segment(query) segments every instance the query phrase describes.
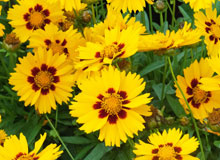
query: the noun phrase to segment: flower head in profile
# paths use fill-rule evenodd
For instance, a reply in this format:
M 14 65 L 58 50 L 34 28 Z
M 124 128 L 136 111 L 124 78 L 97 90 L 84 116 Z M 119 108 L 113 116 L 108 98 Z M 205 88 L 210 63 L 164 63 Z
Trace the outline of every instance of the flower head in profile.
M 198 148 L 199 143 L 195 137 L 189 138 L 189 134 L 185 134 L 182 138 L 182 131 L 179 130 L 181 129 L 177 129 L 173 128 L 175 129 L 169 129 L 168 132 L 165 129 L 162 134 L 159 132 L 151 134 L 148 139 L 149 143 L 146 143 L 140 140 L 139 144 L 135 144 L 135 150 L 133 151 L 136 155 L 136 156 L 135 160 L 198 160 L 200 159 L 189 155 L 193 152 Z
M 143 24 L 138 21 L 137 21 L 135 17 L 131 17 L 131 16 L 132 15 L 128 14 L 124 17 L 121 12 L 114 10 L 112 6 L 107 5 L 107 15 L 104 21 L 105 22 L 101 22 L 95 25 L 94 28 L 90 28 L 91 30 L 88 34 L 92 35 L 91 34 L 91 32 L 96 36 L 97 34 L 100 35 L 104 36 L 105 32 L 106 29 L 110 30 L 119 27 L 121 31 L 125 30 L 129 27 L 133 28 L 134 30 L 138 30 L 139 32 L 139 34 L 144 34 L 146 30 L 145 26 L 143 26 Z
M 184 0 L 185 3 L 189 3 L 190 7 L 195 11 L 199 11 L 201 9 L 212 8 L 212 3 L 216 2 L 214 1 L 216 0 Z
M 217 18 L 217 11 L 216 9 L 212 10 L 210 7 L 210 9 L 206 9 L 206 15 L 204 15 L 204 13 L 200 11 L 196 13 L 195 12 L 194 18 L 195 16 L 195 24 L 199 30 L 205 38 L 205 42 L 209 57 L 210 56 L 215 56 L 219 54 L 220 52 L 220 23 L 219 18 L 220 20 L 220 14 Z
M 57 26 L 53 24 L 48 24 L 50 25 L 45 26 L 45 30 L 36 30 L 30 38 L 30 42 L 29 47 L 32 48 L 38 49 L 39 46 L 48 50 L 52 49 L 53 54 L 59 53 L 60 54 L 64 54 L 71 58 L 72 56 L 73 58 L 77 56 L 76 49 L 77 49 L 79 45 L 84 44 L 84 39 L 81 37 L 83 36 L 71 27 L 70 29 L 65 32 L 59 30 Z
M 144 104 L 151 102 L 151 98 L 149 98 L 149 93 L 141 94 L 145 87 L 143 80 L 139 75 L 129 73 L 121 72 L 114 68 L 110 66 L 109 69 L 105 69 L 101 71 L 101 76 L 96 76 L 84 81 L 79 87 L 82 92 L 77 95 L 74 99 L 75 101 L 69 106 L 70 110 L 70 114 L 74 117 L 78 117 L 77 122 L 83 124 L 80 129 L 85 131 L 86 133 L 90 133 L 95 131 L 100 130 L 99 136 L 99 140 L 104 141 L 106 146 L 120 146 L 120 140 L 127 142 L 127 136 L 131 137 L 135 134 L 144 129 L 143 123 L 145 122 L 141 115 L 147 116 L 151 116 L 150 107 Z
M 81 0 L 46 0 L 49 1 L 47 2 L 52 4 L 55 3 L 59 3 L 61 8 L 67 10 L 65 11 L 70 11 L 74 10 L 78 11 L 81 7 L 81 9 L 86 7 L 87 5 L 83 3 L 81 3 Z
M 72 65 L 66 62 L 66 57 L 63 53 L 62 55 L 56 54 L 54 55 L 51 50 L 47 51 L 42 49 L 38 49 L 38 53 L 37 51 L 34 56 L 29 52 L 26 57 L 19 59 L 20 63 L 16 66 L 14 74 L 12 72 L 9 81 L 9 83 L 14 86 L 13 90 L 17 91 L 17 95 L 21 96 L 20 101 L 25 101 L 25 106 L 30 105 L 35 105 L 35 109 L 40 113 L 51 113 L 51 107 L 56 110 L 56 101 L 60 104 L 63 102 L 67 102 L 72 95 L 70 92 L 72 91 L 72 87 L 74 84 L 74 77 L 72 74 Z
M 48 24 L 52 23 L 56 23 L 58 20 L 63 18 L 63 13 L 61 9 L 57 3 L 49 4 L 43 0 L 22 0 L 18 1 L 19 4 L 13 6 L 13 8 L 10 8 L 8 12 L 8 19 L 12 21 L 8 22 L 15 28 L 14 31 L 18 37 L 22 42 L 24 42 L 29 39 L 29 38 L 35 30 L 42 29 Z
M 200 83 L 202 78 L 211 78 L 214 72 L 213 71 L 206 60 L 202 59 L 201 59 L 199 63 L 196 59 L 188 68 L 184 69 L 184 75 L 183 77 L 179 75 L 177 76 L 177 80 L 189 104 L 192 111 L 194 117 L 202 122 L 203 122 L 204 118 L 208 118 L 208 113 L 211 113 L 213 110 L 213 108 L 219 108 L 220 106 L 220 101 L 219 99 L 220 93 L 219 91 L 215 91 L 205 90 L 201 88 Z M 176 89 L 177 88 L 176 92 L 176 96 L 178 97 L 180 102 L 184 108 L 187 113 L 189 113 L 189 112 L 188 108 L 180 91 L 175 84 Z
M 56 147 L 58 146 L 55 144 L 51 144 L 49 145 L 41 151 L 40 150 L 46 138 L 46 132 L 43 136 L 41 135 L 39 140 L 36 143 L 35 141 L 35 146 L 34 150 L 30 151 L 29 152 L 28 145 L 28 144 L 25 136 L 21 133 L 19 139 L 17 136 L 13 135 L 9 137 L 5 140 L 4 146 L 0 146 L 0 159 L 3 160 L 56 160 L 61 155 L 63 151 L 59 151 L 60 146 Z
M 145 35 L 141 36 L 139 43 L 139 51 L 154 51 L 163 52 L 170 49 L 174 49 L 186 46 L 192 45 L 199 42 L 200 40 L 201 34 L 198 29 L 193 30 L 192 28 L 191 30 L 191 24 L 186 22 L 185 21 L 183 28 L 180 28 L 177 32 L 168 30 L 167 29 L 166 34 L 159 32 L 155 33 L 157 34 L 149 35 Z
M 88 42 L 87 41 L 86 46 L 83 46 L 79 47 L 79 56 L 80 62 L 76 64 L 76 68 L 83 69 L 85 72 L 85 70 L 98 71 L 105 64 L 112 64 L 113 61 L 117 58 L 126 58 L 131 56 L 136 53 L 138 45 L 139 35 L 138 30 L 134 30 L 132 29 L 134 28 L 130 27 L 125 30 L 121 31 L 120 30 L 119 28 L 115 28 L 110 30 L 106 29 L 104 37 L 101 37 L 99 41 L 101 43 L 92 42 Z
M 154 2 L 154 0 L 136 0 L 137 1 L 129 0 L 107 0 L 107 2 L 111 4 L 115 10 L 120 11 L 122 10 L 124 14 L 126 11 L 127 13 L 127 9 L 129 12 L 135 11 L 133 12 L 139 11 L 143 11 L 144 7 L 146 7 L 146 1 L 150 4 L 153 4 Z

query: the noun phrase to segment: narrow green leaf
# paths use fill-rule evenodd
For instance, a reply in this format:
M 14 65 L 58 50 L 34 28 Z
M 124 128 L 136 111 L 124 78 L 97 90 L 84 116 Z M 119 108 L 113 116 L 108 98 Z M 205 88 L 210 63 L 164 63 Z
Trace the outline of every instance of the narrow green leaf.
M 164 61 L 163 60 L 161 61 L 157 61 L 150 64 L 143 68 L 144 69 L 140 71 L 140 75 L 143 76 L 151 72 L 164 66 Z
M 172 96 L 168 95 L 166 95 L 166 98 L 171 108 L 177 117 L 181 117 L 181 116 L 185 115 L 185 112 L 183 108 L 179 102 L 177 98 L 173 98 Z
M 96 146 L 88 155 L 84 160 L 100 160 L 106 152 L 110 151 L 112 148 L 113 147 L 105 147 L 104 143 L 99 143 L 101 144 L 97 144 Z
M 87 144 L 91 143 L 91 140 L 88 139 L 84 137 L 80 136 L 68 136 L 66 137 L 61 137 L 62 139 L 65 143 L 74 144 Z

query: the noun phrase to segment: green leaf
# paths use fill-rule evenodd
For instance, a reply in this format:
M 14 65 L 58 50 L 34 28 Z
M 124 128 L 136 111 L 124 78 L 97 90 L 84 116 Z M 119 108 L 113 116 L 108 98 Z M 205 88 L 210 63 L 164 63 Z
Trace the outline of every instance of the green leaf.
M 74 144 L 90 144 L 91 142 L 92 141 L 84 137 L 80 136 L 67 136 L 65 137 L 61 137 L 62 139 L 65 143 Z
M 214 147 L 215 146 L 218 148 L 220 148 L 220 141 L 214 141 L 213 145 L 214 143 Z
M 80 152 L 76 155 L 75 160 L 79 160 L 84 158 L 87 154 L 96 144 L 91 144 L 89 145 L 88 145 L 84 147 L 83 148 Z
M 103 156 L 104 154 L 113 149 L 111 148 L 113 147 L 105 147 L 104 143 L 99 143 L 101 144 L 97 144 L 96 146 L 88 155 L 84 160 L 100 160 Z
M 166 95 L 166 98 L 171 108 L 177 117 L 181 117 L 181 116 L 185 115 L 185 112 L 182 106 L 179 102 L 177 98 L 173 98 L 172 96 L 168 95 Z
M 135 14 L 136 20 L 136 21 L 140 21 L 144 26 L 146 26 L 148 32 L 150 30 L 149 25 L 149 19 L 147 13 L 145 11 L 141 11 L 143 12 L 139 12 L 136 16 Z
M 145 67 L 140 71 L 140 75 L 143 76 L 151 72 L 164 66 L 164 61 L 163 60 L 161 61 L 157 61 L 150 64 Z

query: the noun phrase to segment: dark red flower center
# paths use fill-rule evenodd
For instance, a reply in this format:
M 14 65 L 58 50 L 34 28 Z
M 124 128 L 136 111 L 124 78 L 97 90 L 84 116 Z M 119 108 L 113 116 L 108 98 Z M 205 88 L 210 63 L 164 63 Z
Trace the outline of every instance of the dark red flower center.
M 54 91 L 56 87 L 55 87 L 54 83 L 58 83 L 59 81 L 59 76 L 55 76 L 56 72 L 56 69 L 53 67 L 49 67 L 45 64 L 43 64 L 42 63 L 41 68 L 35 67 L 31 70 L 32 74 L 32 76 L 28 76 L 27 81 L 32 84 L 32 88 L 35 92 L 41 89 L 41 93 L 44 95 L 46 95 L 49 93 L 49 89 L 50 90 Z
M 119 57 L 120 57 L 126 52 L 122 49 L 125 47 L 125 44 L 123 43 L 118 44 L 118 42 L 114 42 L 113 44 L 105 46 L 103 50 L 100 52 L 96 52 L 95 57 L 96 58 L 102 58 L 102 59 L 106 58 L 113 59 Z
M 153 160 L 168 160 L 176 158 L 174 159 L 178 160 L 182 160 L 183 159 L 181 155 L 179 154 L 182 150 L 181 147 L 173 146 L 173 143 L 168 143 L 164 145 L 164 144 L 159 145 L 159 147 L 152 150 L 152 154 L 154 155 L 152 159 Z
M 127 112 L 125 111 L 129 108 L 122 106 L 125 104 L 130 103 L 130 101 L 125 99 L 127 98 L 127 93 L 124 91 L 120 91 L 116 93 L 116 92 L 113 88 L 109 88 L 106 93 L 106 97 L 101 94 L 96 97 L 101 100 L 99 101 L 97 101 L 93 106 L 94 109 L 99 109 L 99 118 L 104 118 L 108 116 L 108 122 L 111 124 L 115 124 L 119 118 L 123 119 L 127 117 Z
M 31 155 L 24 153 L 20 152 L 20 154 L 19 152 L 13 160 L 37 160 L 40 158 L 34 155 L 36 154 L 31 154 Z
M 29 8 L 28 12 L 23 15 L 24 20 L 28 23 L 26 23 L 26 28 L 30 30 L 34 30 L 39 29 L 44 29 L 45 25 L 50 23 L 51 22 L 49 18 L 47 17 L 51 14 L 50 13 L 48 9 L 44 9 L 42 5 L 37 4 L 33 7 L 35 8 Z
M 216 23 L 212 18 L 210 21 L 206 21 L 205 23 L 206 27 L 205 30 L 208 34 L 212 34 L 209 36 L 210 41 L 213 41 L 215 45 L 216 44 L 217 44 L 220 39 L 220 26 L 217 24 Z
M 61 41 L 57 39 L 53 42 L 51 40 L 47 39 L 45 40 L 44 41 L 45 45 L 46 43 L 47 49 L 47 50 L 52 49 L 52 50 L 55 55 L 55 53 L 64 54 L 62 53 L 69 55 L 68 48 L 67 50 L 66 43 L 67 45 L 67 40 L 65 39 L 62 41 Z
M 188 95 L 191 95 L 191 97 L 186 100 L 190 103 L 191 103 L 194 108 L 199 108 L 202 102 L 203 103 L 208 103 L 211 96 L 211 92 L 207 91 L 201 90 L 198 86 L 199 83 L 197 79 L 193 79 L 191 82 L 191 87 L 187 87 L 187 91 L 186 91 Z

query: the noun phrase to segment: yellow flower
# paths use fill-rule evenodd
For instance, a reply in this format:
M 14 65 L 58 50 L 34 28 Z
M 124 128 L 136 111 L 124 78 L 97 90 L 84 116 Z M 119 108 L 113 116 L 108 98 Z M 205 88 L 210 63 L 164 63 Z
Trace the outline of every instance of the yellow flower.
M 104 64 L 112 64 L 113 60 L 117 58 L 126 58 L 131 56 L 136 53 L 138 45 L 139 36 L 139 32 L 138 30 L 134 31 L 131 26 L 127 29 L 122 31 L 121 32 L 119 28 L 112 29 L 110 30 L 106 29 L 105 32 L 105 36 L 100 38 L 100 43 L 91 42 L 87 42 L 85 47 L 79 47 L 79 56 L 80 62 L 76 64 L 76 68 L 92 71 L 97 71 L 102 68 Z
M 5 141 L 8 137 L 8 136 L 4 130 L 0 130 L 0 146 L 3 146 Z
M 144 129 L 143 123 L 145 122 L 141 115 L 147 116 L 151 116 L 150 107 L 144 104 L 151 102 L 151 98 L 149 98 L 149 93 L 141 94 L 145 87 L 143 80 L 139 75 L 129 73 L 121 72 L 116 69 L 113 69 L 113 67 L 109 67 L 109 69 L 105 69 L 101 71 L 101 76 L 97 76 L 84 81 L 79 87 L 82 92 L 77 95 L 74 99 L 75 101 L 69 106 L 70 110 L 70 114 L 74 117 L 78 117 L 77 122 L 83 124 L 80 129 L 88 133 L 100 130 L 99 139 L 101 141 L 105 140 L 105 146 L 120 146 L 120 140 L 127 142 L 127 136 L 131 137 L 139 131 Z
M 205 77 L 200 80 L 200 82 L 203 83 L 199 86 L 203 89 L 207 91 L 220 91 L 220 68 L 219 64 L 220 62 L 220 58 L 218 57 L 213 57 L 209 59 L 208 58 L 208 63 L 213 71 L 217 73 L 217 76 L 211 77 Z
M 186 22 L 185 22 L 183 28 L 178 30 L 177 32 L 167 30 L 166 33 L 166 34 L 159 32 L 158 32 L 155 34 L 151 35 L 147 35 L 141 36 L 139 43 L 139 51 L 162 51 L 162 52 L 167 50 L 170 49 L 174 48 L 174 49 L 194 44 L 200 41 L 200 39 L 201 33 L 196 28 L 195 30 L 191 29 L 191 24 Z
M 60 146 L 56 147 L 58 146 L 55 144 L 51 144 L 49 145 L 41 151 L 39 152 L 46 138 L 46 134 L 45 132 L 43 136 L 41 135 L 39 140 L 36 142 L 35 143 L 35 148 L 30 153 L 28 150 L 28 144 L 25 136 L 21 133 L 19 139 L 17 136 L 13 135 L 9 137 L 9 138 L 5 140 L 4 146 L 0 146 L 0 159 L 3 160 L 47 160 L 56 160 L 61 155 L 63 151 L 59 151 Z
M 135 148 L 136 148 L 133 152 L 135 153 L 137 157 L 136 156 L 135 160 L 198 160 L 200 159 L 189 155 L 191 153 L 195 151 L 198 147 L 199 143 L 195 137 L 189 138 L 189 134 L 185 134 L 182 138 L 182 131 L 179 130 L 181 129 L 177 129 L 173 128 L 175 129 L 169 129 L 168 132 L 165 129 L 162 134 L 159 132 L 151 134 L 148 139 L 149 143 L 146 143 L 140 140 L 139 144 L 135 144 Z
M 8 12 L 8 19 L 12 21 L 8 22 L 15 28 L 14 31 L 18 37 L 22 42 L 25 42 L 32 35 L 33 31 L 37 30 L 38 29 L 44 29 L 45 25 L 52 23 L 56 23 L 58 20 L 63 18 L 63 13 L 61 9 L 57 3 L 49 4 L 47 3 L 43 0 L 20 0 L 18 5 L 14 5 L 12 9 L 11 7 Z
M 4 34 L 4 31 L 2 31 L 6 28 L 5 27 L 4 25 L 0 23 L 0 36 L 1 38 Z M 2 6 L 0 6 L 0 16 L 1 14 Z
M 77 56 L 76 49 L 77 49 L 79 45 L 81 45 L 85 43 L 83 38 L 81 37 L 83 36 L 71 27 L 65 32 L 59 30 L 57 26 L 53 24 L 48 24 L 50 25 L 45 26 L 45 30 L 36 30 L 30 38 L 30 44 L 28 47 L 37 49 L 38 47 L 42 47 L 48 50 L 51 49 L 54 55 L 56 53 L 62 54 L 66 54 L 68 57 L 73 58 Z
M 0 36 L 1 38 L 4 34 L 4 31 L 3 31 L 5 28 L 6 27 L 2 24 L 0 24 Z
M 194 18 L 195 16 L 195 24 L 199 30 L 205 37 L 205 42 L 209 57 L 210 56 L 215 56 L 219 54 L 220 52 L 220 16 L 217 17 L 217 13 L 216 9 L 212 10 L 210 7 L 210 9 L 206 9 L 206 15 L 202 14 L 204 13 L 200 11 L 200 12 L 195 13 Z
M 114 10 L 111 5 L 107 5 L 107 15 L 105 20 L 104 21 L 99 23 L 94 26 L 89 33 L 91 36 L 91 31 L 92 31 L 95 37 L 97 34 L 104 36 L 105 30 L 108 29 L 113 29 L 119 27 L 121 31 L 124 30 L 125 30 L 129 27 L 131 27 L 135 30 L 139 30 L 139 34 L 144 34 L 146 30 L 146 29 L 143 25 L 143 24 L 138 21 L 136 21 L 136 18 L 130 16 L 132 15 L 128 14 L 124 17 L 123 16 L 120 12 Z
M 86 8 L 87 4 L 83 3 L 81 3 L 81 0 L 47 0 L 49 4 L 50 3 L 55 3 L 59 2 L 60 5 L 62 9 L 65 9 L 67 11 L 72 11 L 74 9 L 76 11 L 78 11 L 82 9 Z
M 189 3 L 191 8 L 195 10 L 193 11 L 199 11 L 201 9 L 211 8 L 212 7 L 212 3 L 216 2 L 214 1 L 216 0 L 184 0 L 185 3 Z
M 143 11 L 143 8 L 146 7 L 146 1 L 150 4 L 154 4 L 153 3 L 154 0 L 135 0 L 137 1 L 129 0 L 107 0 L 108 3 L 112 3 L 111 4 L 115 10 L 120 11 L 121 9 L 124 13 L 127 12 L 128 9 L 130 13 L 131 12 L 134 11 L 134 12 L 139 11 Z
M 204 90 L 199 86 L 201 78 L 206 78 L 210 77 L 211 78 L 213 74 L 213 71 L 206 60 L 202 59 L 201 59 L 199 63 L 196 59 L 190 66 L 185 69 L 184 70 L 184 77 L 180 76 L 177 76 L 177 80 L 185 96 L 186 97 L 192 111 L 194 117 L 202 122 L 203 122 L 203 119 L 208 117 L 208 113 L 211 113 L 213 110 L 213 108 L 220 108 L 220 98 L 219 100 L 220 92 L 218 91 L 206 91 Z M 189 112 L 186 104 L 179 90 L 175 84 L 176 89 L 177 88 L 176 92 L 176 96 L 178 97 L 180 102 L 184 108 L 187 113 Z
M 42 49 L 38 49 L 38 52 L 33 55 L 30 53 L 25 57 L 19 59 L 20 63 L 16 65 L 15 71 L 17 72 L 11 74 L 9 81 L 10 85 L 14 85 L 13 90 L 17 91 L 18 96 L 21 96 L 20 101 L 25 101 L 25 106 L 29 105 L 35 105 L 35 108 L 40 114 L 45 113 L 51 113 L 51 107 L 56 110 L 56 101 L 61 105 L 63 101 L 66 103 L 72 95 L 70 92 L 72 91 L 72 87 L 74 84 L 74 78 L 72 74 L 71 75 L 72 69 L 72 65 L 66 62 L 66 57 L 63 53 L 62 55 L 56 54 L 54 56 L 51 50 L 47 52 Z

